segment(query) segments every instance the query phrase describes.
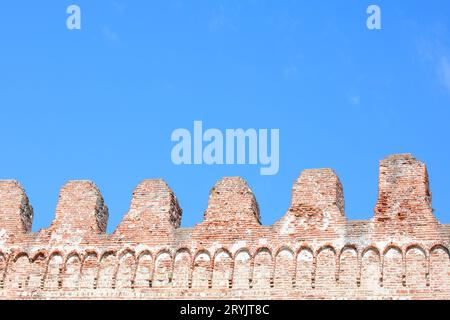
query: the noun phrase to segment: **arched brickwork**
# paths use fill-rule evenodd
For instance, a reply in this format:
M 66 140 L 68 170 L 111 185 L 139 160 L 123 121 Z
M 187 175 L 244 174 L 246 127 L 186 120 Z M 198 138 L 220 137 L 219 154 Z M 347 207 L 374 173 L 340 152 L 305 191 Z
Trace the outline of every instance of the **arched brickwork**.
M 87 252 L 84 257 L 82 264 L 81 275 L 80 288 L 85 289 L 92 289 L 96 288 L 97 284 L 98 261 L 98 254 L 95 252 Z
M 136 263 L 135 256 L 134 252 L 130 250 L 126 250 L 120 254 L 118 267 L 116 275 L 116 279 L 115 284 L 116 288 L 131 289 L 134 284 L 133 278 L 134 280 L 134 275 L 136 267 Z
M 253 288 L 258 289 L 268 289 L 272 287 L 273 260 L 272 253 L 268 248 L 263 247 L 257 250 L 254 257 L 254 263 L 252 276 L 253 284 Z
M 252 263 L 252 259 L 250 254 L 247 249 L 240 249 L 235 255 L 234 263 L 233 278 L 233 288 L 238 289 L 249 289 L 250 281 L 252 275 L 251 271 Z
M 262 225 L 259 208 L 252 190 L 241 177 L 221 178 L 212 189 L 202 223 L 190 228 L 180 227 L 182 211 L 175 194 L 162 179 L 143 180 L 133 192 L 130 208 L 115 231 L 106 235 L 108 209 L 98 188 L 90 181 L 71 181 L 62 187 L 51 227 L 31 232 L 33 209 L 22 186 L 16 181 L 0 181 L 0 299 L 56 299 L 60 298 L 101 299 L 163 299 L 167 298 L 254 299 L 450 299 L 450 226 L 441 224 L 434 218 L 426 165 L 408 154 L 390 156 L 380 161 L 378 197 L 372 219 L 365 221 L 349 221 L 345 216 L 344 187 L 332 169 L 304 170 L 294 182 L 291 201 L 285 215 L 272 225 Z
M 227 289 L 232 286 L 233 269 L 234 265 L 233 258 L 231 254 L 227 249 L 221 249 L 216 252 L 214 259 L 212 287 L 218 289 Z
M 352 246 L 345 246 L 341 251 L 339 257 L 339 281 L 338 283 L 341 290 L 343 296 L 354 297 L 355 293 L 358 288 L 358 279 L 360 275 L 358 273 L 358 253 L 356 248 Z
M 64 263 L 64 259 L 61 253 L 57 252 L 53 252 L 49 257 L 46 270 L 44 282 L 44 288 L 47 290 L 59 290 L 62 286 L 62 271 Z
M 66 290 L 71 291 L 75 291 L 79 289 L 80 278 L 81 274 L 81 259 L 78 253 L 72 252 L 67 256 L 65 264 L 63 271 L 62 279 L 63 287 Z
M 314 253 L 312 249 L 307 247 L 302 247 L 299 251 L 297 255 L 296 266 L 296 287 L 303 292 L 307 292 L 310 291 L 313 285 L 314 265 Z
M 380 288 L 382 276 L 381 255 L 379 249 L 373 246 L 369 246 L 362 251 L 361 266 L 361 289 L 369 295 L 374 295 Z
M 143 289 L 150 288 L 152 285 L 153 275 L 153 271 L 154 263 L 151 252 L 147 250 L 141 252 L 137 260 L 137 265 L 135 277 L 134 282 L 134 287 L 137 289 Z
M 172 284 L 172 280 L 173 260 L 172 256 L 170 252 L 166 250 L 159 252 L 156 256 L 154 268 L 152 285 L 154 288 L 165 287 L 170 287 Z
M 207 251 L 203 250 L 198 252 L 194 258 L 193 264 L 192 281 L 192 288 L 199 289 L 208 289 L 211 285 L 211 276 L 212 272 L 211 267 L 211 254 Z
M 192 263 L 192 256 L 189 249 L 183 248 L 177 251 L 175 255 L 173 283 L 174 288 L 179 288 L 186 289 L 191 287 Z

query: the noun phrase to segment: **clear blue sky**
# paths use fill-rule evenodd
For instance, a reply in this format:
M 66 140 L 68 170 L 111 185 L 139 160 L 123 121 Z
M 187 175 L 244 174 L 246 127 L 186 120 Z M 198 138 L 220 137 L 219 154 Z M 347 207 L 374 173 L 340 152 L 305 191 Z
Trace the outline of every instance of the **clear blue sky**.
M 60 187 L 69 179 L 91 179 L 98 185 L 110 210 L 109 233 L 115 228 L 128 208 L 133 189 L 142 179 L 163 177 L 175 192 L 184 211 L 181 225 L 192 226 L 202 220 L 210 189 L 221 176 L 243 176 L 251 186 L 260 205 L 263 224 L 271 224 L 284 215 L 289 206 L 292 183 L 304 168 L 331 167 L 337 172 L 344 186 L 347 216 L 351 219 L 368 219 L 372 217 L 377 193 L 378 161 L 388 154 L 410 152 L 428 165 L 436 214 L 441 222 L 450 223 L 450 157 L 449 146 L 450 86 L 450 4 L 448 0 L 418 1 L 345 0 L 297 1 L 232 0 L 222 1 L 97 1 L 3 0 L 0 4 L 0 179 L 18 179 L 24 185 L 35 210 L 33 230 L 49 226 L 53 218 Z M 193 120 L 202 120 L 206 128 L 280 128 L 280 170 L 277 176 L 260 176 L 258 166 L 176 166 L 172 164 L 170 135 L 175 128 L 192 128 Z M 378 4 L 382 11 L 382 31 L 369 31 L 366 27 L 366 9 L 369 4 Z M 71 4 L 80 5 L 82 12 L 82 30 L 69 31 L 66 27 L 66 7 Z

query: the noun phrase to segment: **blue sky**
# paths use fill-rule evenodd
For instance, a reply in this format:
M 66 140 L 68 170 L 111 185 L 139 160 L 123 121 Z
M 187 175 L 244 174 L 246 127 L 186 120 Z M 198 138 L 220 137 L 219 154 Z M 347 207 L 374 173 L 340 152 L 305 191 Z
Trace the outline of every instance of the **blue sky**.
M 69 179 L 90 179 L 98 185 L 110 210 L 108 232 L 113 231 L 128 208 L 133 189 L 142 179 L 163 177 L 175 192 L 184 211 L 181 225 L 192 226 L 202 220 L 210 189 L 221 176 L 242 176 L 249 182 L 260 205 L 263 224 L 271 224 L 285 214 L 289 206 L 292 183 L 303 169 L 329 167 L 336 171 L 344 186 L 348 219 L 368 219 L 372 217 L 377 193 L 378 161 L 388 154 L 410 152 L 428 165 L 435 211 L 441 222 L 450 223 L 450 153 L 448 148 L 450 107 L 450 2 L 446 0 L 372 1 L 352 0 L 290 1 L 246 0 L 210 1 L 49 1 L 4 0 L 0 6 L 0 179 L 17 179 L 23 184 L 35 210 L 33 231 L 49 226 L 53 218 L 60 187 Z M 274 176 L 260 176 L 258 166 L 175 166 L 171 160 L 171 132 L 178 128 L 192 129 L 194 120 L 202 120 L 205 128 L 280 128 L 280 172 Z M 380 5 L 382 12 L 382 30 L 369 31 L 366 27 L 366 8 L 371 4 Z M 79 4 L 82 14 L 82 30 L 66 29 L 66 8 L 71 4 Z

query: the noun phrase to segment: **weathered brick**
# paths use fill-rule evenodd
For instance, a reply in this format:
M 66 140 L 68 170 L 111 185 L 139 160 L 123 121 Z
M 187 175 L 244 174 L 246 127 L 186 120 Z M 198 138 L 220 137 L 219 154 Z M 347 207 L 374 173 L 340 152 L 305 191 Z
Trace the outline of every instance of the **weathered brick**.
M 36 232 L 30 232 L 33 212 L 23 188 L 16 181 L 0 181 L 0 299 L 64 299 L 69 298 L 118 299 L 171 299 L 178 298 L 231 299 L 450 299 L 450 226 L 440 224 L 433 215 L 427 172 L 424 164 L 409 155 L 394 155 L 380 161 L 379 193 L 373 219 L 369 221 L 350 221 L 345 218 L 343 188 L 336 174 L 331 169 L 305 170 L 294 183 L 291 204 L 286 214 L 272 226 L 261 226 L 258 205 L 251 189 L 242 178 L 223 178 L 212 188 L 203 221 L 192 228 L 180 228 L 181 210 L 174 194 L 163 180 L 144 180 L 134 191 L 129 210 L 113 234 L 105 234 L 108 210 L 98 189 L 91 181 L 70 181 L 61 190 L 54 220 L 50 227 Z

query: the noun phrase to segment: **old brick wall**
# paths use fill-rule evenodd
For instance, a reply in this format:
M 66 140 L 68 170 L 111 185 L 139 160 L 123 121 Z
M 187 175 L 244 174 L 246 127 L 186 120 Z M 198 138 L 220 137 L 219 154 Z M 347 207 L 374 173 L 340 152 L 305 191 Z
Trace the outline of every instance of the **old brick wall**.
M 180 228 L 181 210 L 174 194 L 163 180 L 145 180 L 135 189 L 129 210 L 113 234 L 105 234 L 108 210 L 97 187 L 90 181 L 71 181 L 61 189 L 54 222 L 47 228 L 35 233 L 31 232 L 33 210 L 22 187 L 16 181 L 0 181 L 0 299 L 106 298 L 123 299 L 182 299 L 186 298 L 225 299 L 444 299 L 450 298 L 450 226 L 440 224 L 433 215 L 426 166 L 409 154 L 390 156 L 380 162 L 379 193 L 373 217 L 370 221 L 349 221 L 345 218 L 343 188 L 336 174 L 331 169 L 305 170 L 294 183 L 291 204 L 285 215 L 272 226 L 261 226 L 258 204 L 249 186 L 242 178 L 223 178 L 212 188 L 203 222 L 192 228 Z

